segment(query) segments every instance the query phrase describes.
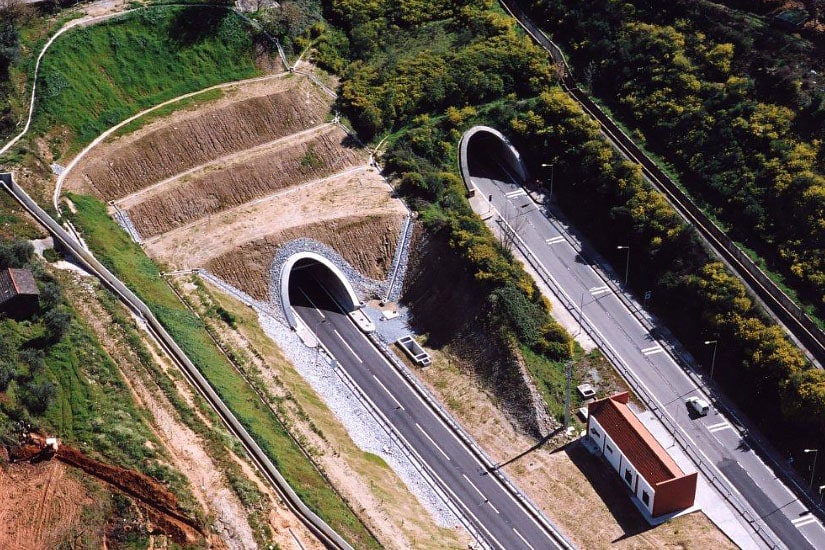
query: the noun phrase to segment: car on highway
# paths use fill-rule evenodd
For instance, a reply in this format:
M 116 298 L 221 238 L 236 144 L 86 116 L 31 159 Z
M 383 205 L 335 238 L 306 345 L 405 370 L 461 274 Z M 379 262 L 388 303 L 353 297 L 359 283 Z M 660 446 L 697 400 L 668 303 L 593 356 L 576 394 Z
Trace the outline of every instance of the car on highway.
M 696 396 L 693 396 L 686 399 L 685 403 L 696 415 L 701 416 L 705 416 L 708 414 L 710 406 L 709 406 L 708 402 L 701 398 Z

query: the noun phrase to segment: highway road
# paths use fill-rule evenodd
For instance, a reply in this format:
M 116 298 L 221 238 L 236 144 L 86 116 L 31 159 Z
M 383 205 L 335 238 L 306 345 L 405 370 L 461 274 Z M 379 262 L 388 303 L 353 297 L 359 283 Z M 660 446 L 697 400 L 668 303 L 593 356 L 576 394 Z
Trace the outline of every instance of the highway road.
M 442 421 L 341 309 L 329 293 L 310 276 L 301 276 L 309 269 L 294 272 L 290 280 L 290 300 L 297 314 L 344 370 L 405 441 L 412 447 L 446 493 L 477 533 L 490 548 L 505 550 L 565 548 L 501 483 L 496 472 L 490 472 Z
M 706 417 L 694 418 L 689 413 L 684 399 L 703 394 L 692 378 L 688 377 L 662 345 L 636 318 L 612 290 L 621 284 L 621 279 L 611 285 L 586 261 L 587 253 L 580 254 L 576 242 L 558 221 L 551 221 L 513 177 L 499 166 L 471 164 L 472 183 L 484 197 L 492 197 L 490 213 L 501 216 L 517 231 L 526 247 L 567 296 L 567 302 L 576 304 L 573 315 L 583 319 L 608 342 L 613 352 L 646 388 L 655 402 L 649 405 L 654 411 L 671 419 L 700 458 L 706 471 L 727 481 L 751 508 L 755 527 L 766 526 L 790 549 L 825 548 L 825 528 L 751 449 L 734 421 L 714 410 Z M 672 442 L 663 441 L 665 448 Z

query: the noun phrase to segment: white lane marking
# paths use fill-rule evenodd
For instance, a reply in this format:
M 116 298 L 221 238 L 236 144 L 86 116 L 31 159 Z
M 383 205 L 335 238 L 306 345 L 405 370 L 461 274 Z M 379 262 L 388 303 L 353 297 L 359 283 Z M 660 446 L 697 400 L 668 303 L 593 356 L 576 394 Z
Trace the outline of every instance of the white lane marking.
M 338 329 L 334 329 L 334 332 L 349 351 L 356 359 L 359 363 L 363 363 L 363 362 L 359 356 L 357 355 L 353 349 L 347 342 L 340 334 L 337 330 Z
M 381 381 L 374 375 L 372 376 L 375 380 L 384 390 L 396 404 L 397 408 L 397 409 L 404 410 L 404 408 L 397 399 Z
M 707 426 L 708 431 L 710 432 L 714 432 L 726 429 L 733 429 L 732 425 L 726 421 L 709 426 Z
M 535 549 L 519 532 L 514 526 L 513 528 L 512 528 L 515 534 L 523 541 L 526 546 L 532 550 L 536 550 Z
M 640 351 L 645 355 L 650 355 L 652 354 L 664 352 L 664 350 L 661 346 L 657 344 L 657 345 L 647 348 L 641 349 Z
M 814 523 L 817 523 L 817 519 L 816 516 L 811 515 L 807 515 L 802 517 L 800 517 L 790 521 L 797 527 L 797 528 Z
M 555 244 L 557 244 L 565 241 L 565 238 L 562 236 L 555 236 L 557 237 L 550 238 L 545 240 L 546 244 L 550 245 Z
M 513 191 L 506 193 L 505 192 L 505 197 L 509 198 L 513 198 L 521 196 L 527 195 L 526 191 L 523 189 L 518 189 L 520 190 Z
M 429 412 L 431 416 L 456 442 L 470 457 L 475 463 L 482 467 L 489 467 L 465 446 L 465 442 L 460 439 L 456 433 L 452 431 L 444 421 L 430 406 L 424 399 L 397 370 L 382 353 L 373 348 L 377 356 L 390 370 L 398 379 L 400 383 L 408 388 L 411 394 L 422 406 L 424 410 Z M 476 516 L 463 500 L 458 497 L 452 489 L 437 473 L 434 468 L 415 451 L 413 452 L 430 468 L 430 472 L 441 484 L 441 488 L 451 495 L 456 506 L 462 508 L 475 522 L 476 526 L 480 527 L 500 550 L 507 550 L 490 531 Z M 526 510 L 524 503 L 516 498 L 512 493 L 505 488 L 500 480 L 494 476 L 493 480 L 506 497 L 522 510 Z M 555 529 L 549 529 L 543 521 L 534 521 L 547 539 L 556 545 L 558 540 L 554 537 Z M 366 335 L 359 331 L 358 335 L 372 345 Z M 357 330 L 357 326 L 353 320 L 347 317 L 352 324 Z
M 421 424 L 416 423 L 417 427 L 421 432 L 436 449 L 449 461 L 451 460 L 450 458 L 432 438 L 420 425 Z
M 604 286 L 593 287 L 589 289 L 589 293 L 594 296 L 611 292 L 610 288 L 606 285 L 602 285 Z
M 489 500 L 480 490 L 467 476 L 467 475 L 462 473 L 462 475 L 465 479 L 484 500 L 485 504 L 489 502 Z
M 318 312 L 322 319 L 326 319 L 326 317 L 324 314 L 317 306 L 308 295 L 304 292 L 302 288 L 299 287 L 299 290 L 310 303 L 317 312 Z

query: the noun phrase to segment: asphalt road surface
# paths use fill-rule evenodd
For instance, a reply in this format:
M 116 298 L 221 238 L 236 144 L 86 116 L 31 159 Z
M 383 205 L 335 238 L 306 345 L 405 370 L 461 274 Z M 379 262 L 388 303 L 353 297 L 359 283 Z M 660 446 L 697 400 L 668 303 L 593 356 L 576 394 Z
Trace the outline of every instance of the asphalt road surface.
M 580 313 L 602 336 L 658 402 L 657 406 L 670 416 L 704 457 L 703 462 L 727 479 L 750 505 L 759 521 L 768 526 L 785 545 L 792 549 L 825 548 L 825 531 L 822 525 L 751 449 L 734 422 L 712 409 L 706 417 L 693 418 L 685 404 L 685 399 L 693 395 L 700 395 L 696 383 L 688 377 L 656 340 L 638 321 L 590 265 L 585 262 L 565 236 L 543 213 L 509 172 L 489 161 L 471 165 L 472 182 L 486 199 L 492 195 L 491 214 L 499 213 L 517 232 L 545 269 L 551 274 L 573 303 L 580 304 Z M 624 282 L 623 264 L 620 270 L 619 283 Z M 665 448 L 672 442 L 662 441 Z
M 560 548 L 556 541 L 532 515 L 504 489 L 494 473 L 490 473 L 442 422 L 387 361 L 335 302 L 333 298 L 310 276 L 305 274 L 311 270 L 298 270 L 290 278 L 290 299 L 297 314 L 355 382 L 414 449 L 441 483 L 441 487 L 492 548 L 511 550 Z

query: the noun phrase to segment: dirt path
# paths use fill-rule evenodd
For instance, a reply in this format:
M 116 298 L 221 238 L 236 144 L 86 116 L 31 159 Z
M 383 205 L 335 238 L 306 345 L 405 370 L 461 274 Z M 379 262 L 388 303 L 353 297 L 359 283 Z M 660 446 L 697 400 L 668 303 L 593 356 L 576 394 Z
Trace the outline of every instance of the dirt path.
M 55 461 L 36 464 L 6 464 L 0 471 L 0 548 L 20 550 L 39 550 L 43 548 L 55 548 L 68 539 L 76 530 L 83 529 L 80 520 L 85 508 L 93 504 L 93 500 L 79 479 L 74 476 L 67 476 L 67 466 Z
M 657 550 L 663 548 L 697 548 L 732 549 L 736 546 L 700 512 L 691 513 L 651 529 L 631 504 L 619 477 L 575 443 L 564 450 L 556 450 L 552 441 L 543 447 L 527 452 L 537 441 L 516 431 L 501 410 L 496 407 L 490 394 L 483 390 L 456 358 L 443 351 L 428 350 L 434 358 L 433 367 L 415 371 L 435 395 L 475 438 L 496 463 L 509 463 L 502 468 L 514 482 L 578 547 L 590 549 L 625 548 Z
M 391 214 L 402 217 L 407 213 L 400 202 L 391 198 L 385 182 L 374 170 L 365 166 L 347 174 L 334 176 L 289 188 L 277 194 L 210 216 L 146 241 L 145 248 L 149 255 L 179 269 L 203 267 L 211 260 L 235 249 L 246 243 L 292 228 L 301 227 L 309 223 L 330 223 L 350 217 L 363 217 Z
M 249 522 L 250 515 L 231 488 L 220 464 L 215 461 L 207 450 L 204 440 L 181 421 L 175 408 L 157 386 L 151 385 L 134 354 L 129 351 L 124 342 L 125 336 L 90 293 L 92 289 L 82 283 L 77 290 L 86 295 L 73 300 L 73 305 L 90 324 L 108 352 L 119 359 L 118 364 L 137 403 L 151 413 L 151 427 L 166 448 L 176 469 L 186 477 L 193 493 L 205 512 L 212 518 L 216 533 L 211 534 L 211 544 L 218 548 L 249 549 L 258 547 Z M 306 548 L 319 548 L 317 541 L 292 514 L 280 506 L 274 505 L 279 499 L 270 488 L 264 492 L 273 504 L 266 517 L 273 531 L 272 541 L 284 548 L 294 548 L 296 535 Z M 209 422 L 198 410 L 188 385 L 179 380 L 176 386 L 179 393 L 203 423 L 212 428 Z M 148 346 L 156 362 L 168 372 L 176 370 L 156 350 L 153 345 Z M 247 474 L 262 487 L 267 488 L 256 479 L 257 474 L 247 466 Z M 244 462 L 230 452 L 233 461 Z

